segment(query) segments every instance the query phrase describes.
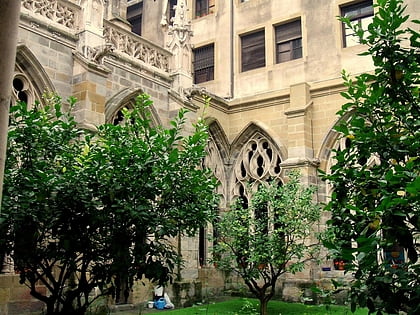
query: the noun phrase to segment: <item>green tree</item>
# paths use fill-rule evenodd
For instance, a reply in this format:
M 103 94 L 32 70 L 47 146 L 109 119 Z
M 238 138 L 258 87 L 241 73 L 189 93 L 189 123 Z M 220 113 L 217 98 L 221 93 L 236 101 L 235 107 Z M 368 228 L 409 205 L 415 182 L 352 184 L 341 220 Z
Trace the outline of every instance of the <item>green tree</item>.
M 357 305 L 369 307 L 369 314 L 397 314 L 400 310 L 412 314 L 420 314 L 420 266 L 418 262 L 420 222 L 419 203 L 419 146 L 420 142 L 419 125 L 419 90 L 420 34 L 411 29 L 402 27 L 409 18 L 404 13 L 403 0 L 377 0 L 375 15 L 366 32 L 358 26 L 351 26 L 348 20 L 343 19 L 359 36 L 362 43 L 369 47 L 363 55 L 371 56 L 376 71 L 362 74 L 353 79 L 343 71 L 343 77 L 348 90 L 342 94 L 348 101 L 338 113 L 342 118 L 336 129 L 346 140 L 346 146 L 336 150 L 336 164 L 332 167 L 330 175 L 323 177 L 332 184 L 333 192 L 328 208 L 333 214 L 328 226 L 333 238 L 323 242 L 336 256 L 346 260 L 346 269 L 355 276 L 351 286 L 350 294 L 353 311 Z
M 125 123 L 121 125 L 101 125 L 95 135 L 80 131 L 71 114 L 61 112 L 61 101 L 57 96 L 50 100 L 50 105 L 43 108 L 37 105 L 28 110 L 23 102 L 12 108 L 3 208 L 0 221 L 1 249 L 13 258 L 15 270 L 20 274 L 21 282 L 28 286 L 32 295 L 46 304 L 47 314 L 84 314 L 94 299 L 90 295 L 95 287 L 100 289 L 99 295 L 114 295 L 118 301 L 124 302 L 134 280 L 146 278 L 160 283 L 170 280 L 178 255 L 170 239 L 180 233 L 191 235 L 210 218 L 217 203 L 213 192 L 216 184 L 209 170 L 199 169 L 207 139 L 207 126 L 199 119 L 191 136 L 182 136 L 186 112 L 181 110 L 169 129 L 152 126 L 148 111 L 151 102 L 147 96 L 141 95 L 134 110 L 125 112 Z M 40 287 L 40 282 L 47 290 Z
M 289 174 L 289 181 L 283 185 L 272 183 L 260 186 L 258 190 L 252 197 L 247 207 L 240 199 L 224 214 L 216 225 L 218 237 L 214 250 L 213 259 L 219 269 L 238 274 L 243 280 L 251 292 L 260 302 L 260 315 L 267 315 L 267 303 L 275 295 L 277 279 L 286 272 L 294 273 L 304 269 L 304 265 L 316 251 L 317 246 L 309 241 L 313 235 L 313 225 L 320 219 L 320 208 L 313 200 L 314 186 L 305 187 L 300 184 L 300 174 L 294 171 Z

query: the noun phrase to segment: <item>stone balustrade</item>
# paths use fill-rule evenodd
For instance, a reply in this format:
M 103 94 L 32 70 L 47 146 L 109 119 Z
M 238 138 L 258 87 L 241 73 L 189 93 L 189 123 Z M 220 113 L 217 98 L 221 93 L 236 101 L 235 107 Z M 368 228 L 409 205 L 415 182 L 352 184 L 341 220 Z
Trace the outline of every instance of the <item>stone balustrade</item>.
M 68 1 L 60 0 L 22 0 L 22 10 L 26 9 L 32 14 L 40 15 L 50 20 L 67 28 L 72 29 L 76 29 L 81 11 L 80 7 Z
M 112 45 L 114 53 L 121 54 L 156 68 L 167 73 L 169 70 L 169 62 L 171 54 L 170 52 L 146 40 L 141 37 L 107 21 L 104 21 L 104 36 L 107 45 Z

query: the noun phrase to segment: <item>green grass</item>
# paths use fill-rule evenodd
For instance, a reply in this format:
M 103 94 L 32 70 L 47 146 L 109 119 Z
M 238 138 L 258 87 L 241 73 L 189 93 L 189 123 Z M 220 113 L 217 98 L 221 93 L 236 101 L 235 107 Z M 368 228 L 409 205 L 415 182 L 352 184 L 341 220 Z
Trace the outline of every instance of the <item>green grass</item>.
M 228 315 L 258 315 L 258 308 L 259 302 L 255 299 L 248 299 L 240 298 L 218 303 L 214 303 L 199 305 L 188 308 L 164 311 L 165 315 Z M 331 306 L 328 308 L 324 305 L 306 305 L 298 303 L 288 303 L 277 301 L 270 301 L 268 304 L 268 315 L 334 315 L 349 315 L 353 314 L 348 307 L 340 306 Z M 357 310 L 353 315 L 367 315 L 368 311 L 366 310 Z

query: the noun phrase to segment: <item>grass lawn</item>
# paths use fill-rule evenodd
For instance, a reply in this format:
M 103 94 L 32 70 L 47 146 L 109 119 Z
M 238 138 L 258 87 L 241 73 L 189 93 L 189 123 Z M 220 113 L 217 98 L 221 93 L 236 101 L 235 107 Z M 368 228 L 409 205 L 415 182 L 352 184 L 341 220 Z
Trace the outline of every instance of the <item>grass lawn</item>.
M 259 302 L 255 299 L 248 299 L 241 298 L 237 299 L 233 299 L 225 302 L 205 304 L 182 309 L 160 311 L 167 315 L 236 315 L 257 315 Z M 277 301 L 270 301 L 268 304 L 268 314 L 273 315 L 328 315 L 332 314 L 341 315 L 352 314 L 348 307 L 336 306 L 331 306 L 330 308 L 326 308 L 326 306 L 314 305 L 307 305 L 296 303 L 288 303 Z M 358 310 L 353 314 L 357 315 L 368 315 L 368 310 Z

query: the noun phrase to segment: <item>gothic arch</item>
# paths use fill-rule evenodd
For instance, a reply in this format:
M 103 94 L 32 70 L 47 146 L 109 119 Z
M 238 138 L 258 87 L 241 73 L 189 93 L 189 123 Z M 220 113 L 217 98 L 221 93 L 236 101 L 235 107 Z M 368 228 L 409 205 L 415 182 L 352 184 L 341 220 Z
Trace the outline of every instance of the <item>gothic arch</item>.
M 335 155 L 335 150 L 343 150 L 347 148 L 351 145 L 351 139 L 344 137 L 338 132 L 333 128 L 342 122 L 346 122 L 350 120 L 353 113 L 349 112 L 344 116 L 336 120 L 327 133 L 321 145 L 318 157 L 320 162 L 320 169 L 328 174 L 330 172 L 331 168 L 335 163 L 334 157 Z M 351 166 L 356 167 L 366 166 L 369 168 L 376 164 L 380 164 L 380 160 L 377 154 L 373 153 L 369 158 L 360 158 L 358 162 Z M 322 202 L 325 202 L 331 194 L 331 187 L 328 183 L 322 182 L 320 191 L 325 193 L 323 194 L 319 194 Z
M 345 116 L 336 119 L 328 130 L 323 140 L 318 154 L 318 158 L 320 162 L 319 168 L 323 171 L 327 172 L 330 168 L 332 159 L 334 155 L 332 150 L 338 148 L 339 142 L 341 137 L 340 133 L 333 129 L 343 121 L 347 121 L 351 118 L 352 112 L 348 112 Z
M 256 122 L 250 121 L 246 126 L 236 137 L 233 141 L 231 145 L 231 152 L 230 156 L 232 160 L 237 160 L 237 155 L 246 142 L 257 132 L 261 134 L 268 139 L 270 139 L 275 147 L 276 151 L 277 149 L 283 161 L 287 159 L 287 150 L 286 148 L 277 137 L 271 135 L 275 135 L 275 132 L 271 130 L 267 126 L 260 122 Z
M 16 55 L 15 71 L 13 91 L 16 98 L 20 98 L 18 96 L 19 92 L 23 92 L 27 93 L 27 102 L 30 106 L 36 99 L 42 103 L 42 95 L 46 92 L 55 92 L 55 87 L 41 64 L 27 46 L 23 45 L 18 45 Z M 22 89 L 16 87 L 17 84 L 22 85 Z
M 227 182 L 228 184 L 226 166 L 229 155 L 229 147 L 226 135 L 219 122 L 212 118 L 205 119 L 209 125 L 209 139 L 208 144 L 206 148 L 207 154 L 203 162 L 203 166 L 210 168 L 213 172 L 214 176 L 217 178 L 220 183 L 216 191 L 221 197 L 220 207 L 223 209 L 227 206 Z
M 118 114 L 121 109 L 125 107 L 129 108 L 134 106 L 136 97 L 144 92 L 141 88 L 127 88 L 122 90 L 116 94 L 107 101 L 105 105 L 105 119 L 106 123 L 112 123 Z M 150 108 L 152 123 L 155 126 L 161 125 L 161 121 L 153 104 Z
M 281 148 L 265 130 L 255 123 L 251 122 L 235 140 L 232 145 L 231 154 L 233 165 L 230 175 L 230 200 L 241 197 L 246 203 L 252 193 L 257 189 L 259 185 L 271 181 L 282 182 L 283 171 L 281 167 L 281 162 L 285 159 L 286 154 L 282 152 Z
M 214 118 L 210 117 L 205 119 L 209 127 L 209 132 L 210 134 L 213 138 L 217 146 L 220 153 L 221 157 L 224 161 L 228 160 L 230 156 L 230 147 L 226 134 L 218 120 Z

